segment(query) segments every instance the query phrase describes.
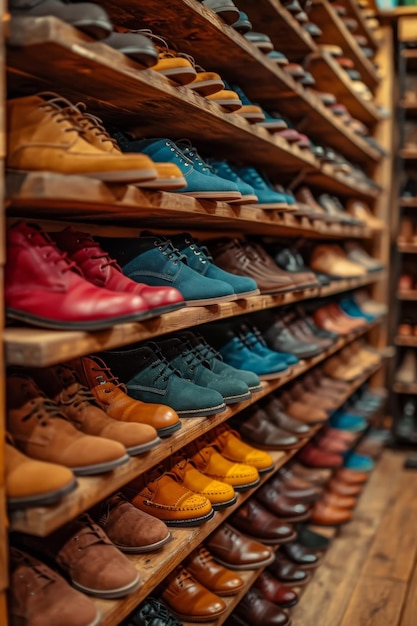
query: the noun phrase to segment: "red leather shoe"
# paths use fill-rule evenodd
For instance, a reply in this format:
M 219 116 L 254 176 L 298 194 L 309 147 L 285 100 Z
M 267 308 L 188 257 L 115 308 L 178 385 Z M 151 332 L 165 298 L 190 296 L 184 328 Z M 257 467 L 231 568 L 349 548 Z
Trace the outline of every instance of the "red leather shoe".
M 66 330 L 70 329 L 91 330 L 107 329 L 117 323 L 138 321 L 153 316 L 144 298 L 134 294 L 122 294 L 96 287 L 81 277 L 74 264 L 58 249 L 53 241 L 36 226 L 20 222 L 10 228 L 7 235 L 7 262 L 5 268 L 5 291 L 6 313 L 11 318 L 41 327 Z
M 280 582 L 267 572 L 265 570 L 256 580 L 253 586 L 261 591 L 262 596 L 268 600 L 278 605 L 282 608 L 289 608 L 298 603 L 298 594 L 288 586 Z
M 325 451 L 317 447 L 312 443 L 308 443 L 301 451 L 298 456 L 299 460 L 304 464 L 310 467 L 325 468 L 340 468 L 343 464 L 343 457 L 339 454 Z
M 51 233 L 51 238 L 55 241 L 59 248 L 67 253 L 69 257 L 79 268 L 84 278 L 98 287 L 102 287 L 111 291 L 135 294 L 144 299 L 149 308 L 151 308 L 154 315 L 159 315 L 185 306 L 183 295 L 177 289 L 170 287 L 159 287 L 149 286 L 143 283 L 138 283 L 125 276 L 116 261 L 109 256 L 89 234 L 77 231 L 72 226 L 62 231 Z
M 326 435 L 319 438 L 317 442 L 318 447 L 322 450 L 333 453 L 342 453 L 347 451 L 350 446 L 346 443 L 339 439 Z

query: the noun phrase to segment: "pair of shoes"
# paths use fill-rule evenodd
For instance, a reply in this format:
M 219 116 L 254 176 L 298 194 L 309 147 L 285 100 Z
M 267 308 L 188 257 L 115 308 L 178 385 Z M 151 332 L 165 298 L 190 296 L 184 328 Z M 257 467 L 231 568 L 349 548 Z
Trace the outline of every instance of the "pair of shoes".
M 313 314 L 313 318 L 318 327 L 328 332 L 334 333 L 340 336 L 348 335 L 356 330 L 364 327 L 369 321 L 366 315 L 352 315 L 353 307 L 346 306 L 346 300 L 344 307 L 341 303 L 333 302 L 318 308 Z

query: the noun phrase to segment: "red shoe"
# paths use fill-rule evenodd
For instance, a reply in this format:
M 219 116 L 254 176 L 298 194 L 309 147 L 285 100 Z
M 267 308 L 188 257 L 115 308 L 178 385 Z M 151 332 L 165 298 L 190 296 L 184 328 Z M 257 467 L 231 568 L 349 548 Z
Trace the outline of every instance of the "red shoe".
M 65 251 L 80 270 L 84 278 L 95 285 L 111 291 L 135 294 L 143 298 L 154 315 L 158 315 L 181 308 L 185 305 L 183 296 L 178 290 L 172 287 L 159 287 L 149 286 L 143 283 L 138 283 L 125 276 L 116 261 L 109 256 L 89 234 L 77 231 L 71 226 L 60 232 L 55 232 L 50 235 L 61 250 Z
M 122 294 L 96 287 L 81 277 L 74 264 L 58 249 L 53 241 L 36 226 L 20 222 L 11 227 L 7 235 L 7 262 L 5 268 L 5 289 L 6 313 L 11 318 L 41 327 L 66 330 L 70 329 L 91 330 L 107 329 L 117 323 L 138 321 L 151 317 L 152 313 L 144 299 L 135 294 Z
M 253 586 L 261 591 L 262 596 L 268 600 L 278 605 L 282 608 L 289 608 L 298 603 L 298 594 L 288 586 L 275 579 L 272 575 L 265 571 L 256 579 L 256 580 Z
M 304 464 L 310 467 L 325 468 L 340 468 L 343 464 L 343 457 L 339 454 L 325 451 L 316 446 L 312 443 L 308 443 L 301 451 L 298 456 L 299 460 Z

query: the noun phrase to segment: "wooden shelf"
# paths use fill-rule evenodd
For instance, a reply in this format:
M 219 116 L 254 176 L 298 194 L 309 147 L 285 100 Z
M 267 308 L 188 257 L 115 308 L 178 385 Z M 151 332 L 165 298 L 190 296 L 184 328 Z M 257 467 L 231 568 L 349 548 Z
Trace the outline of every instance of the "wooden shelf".
M 417 383 L 409 384 L 405 384 L 397 382 L 394 382 L 393 386 L 392 387 L 393 392 L 399 394 L 404 394 L 417 395 Z
M 336 170 L 332 164 L 324 164 L 320 171 L 306 172 L 306 181 L 307 183 L 320 188 L 325 188 L 336 194 L 352 197 L 361 197 L 368 200 L 373 200 L 377 198 L 380 193 L 378 189 L 364 183 L 358 182 L 350 176 Z
M 379 43 L 374 31 L 369 27 L 365 18 L 362 11 L 355 0 L 342 0 L 342 5 L 346 8 L 347 12 L 347 17 L 351 17 L 355 19 L 358 23 L 358 27 L 354 34 L 364 35 L 368 40 L 368 44 L 370 48 L 378 49 Z
M 38 536 L 45 536 L 62 525 L 88 509 L 98 502 L 165 459 L 189 443 L 260 399 L 302 375 L 347 345 L 373 328 L 376 324 L 371 324 L 360 331 L 338 341 L 331 349 L 312 359 L 301 362 L 292 368 L 289 374 L 268 382 L 264 382 L 262 391 L 254 395 L 247 401 L 228 408 L 223 412 L 209 418 L 182 419 L 182 428 L 160 444 L 157 448 L 137 458 L 131 458 L 129 462 L 109 474 L 89 477 L 77 477 L 78 485 L 76 489 L 59 503 L 53 506 L 32 508 L 10 512 L 10 526 L 11 530 L 24 532 Z
M 6 180 L 6 203 L 8 216 L 30 219 L 49 219 L 97 221 L 110 223 L 119 222 L 140 224 L 142 228 L 154 226 L 156 220 L 163 218 L 165 229 L 178 228 L 189 230 L 193 226 L 207 230 L 239 230 L 243 232 L 294 237 L 305 236 L 316 238 L 369 238 L 371 231 L 366 227 L 351 226 L 300 217 L 296 214 L 262 209 L 252 206 L 241 206 L 205 200 L 201 201 L 188 196 L 164 192 L 152 192 L 140 189 L 132 185 L 108 185 L 98 180 L 80 176 L 68 176 L 44 172 L 35 172 L 28 174 L 8 174 Z
M 407 336 L 397 335 L 395 338 L 395 344 L 399 346 L 413 347 L 417 347 L 417 336 Z
M 401 198 L 400 199 L 400 207 L 405 208 L 409 207 L 410 208 L 417 208 L 417 197 L 414 197 L 409 199 Z
M 338 45 L 343 49 L 344 53 L 354 61 L 355 67 L 361 74 L 363 82 L 365 82 L 371 90 L 375 89 L 380 80 L 374 67 L 370 60 L 363 54 L 359 46 L 353 36 L 345 26 L 343 22 L 335 12 L 327 0 L 313 0 L 313 5 L 311 13 L 311 18 L 320 28 L 323 32 L 322 36 L 316 40 L 318 44 L 331 44 Z
M 404 253 L 417 254 L 417 244 L 406 244 L 398 243 L 397 241 L 397 247 L 399 252 Z
M 417 300 L 417 290 L 405 290 L 403 291 L 398 291 L 397 294 L 397 298 L 401 300 L 407 300 L 412 301 Z
M 316 88 L 321 91 L 333 93 L 337 98 L 337 100 L 345 105 L 353 117 L 356 118 L 369 125 L 373 125 L 381 119 L 377 109 L 373 102 L 365 101 L 353 88 L 353 83 L 346 72 L 341 68 L 337 62 L 326 50 L 311 54 L 306 60 L 307 64 L 306 66 L 312 73 L 316 81 Z
M 97 600 L 97 604 L 102 614 L 102 626 L 113 626 L 130 613 L 167 575 L 171 571 L 181 562 L 245 501 L 258 489 L 260 485 L 258 487 L 246 492 L 238 494 L 238 500 L 235 505 L 216 512 L 214 518 L 200 527 L 192 529 L 172 529 L 172 540 L 160 552 L 152 553 L 152 558 L 148 555 L 140 555 L 128 556 L 131 561 L 139 571 L 142 579 L 142 586 L 138 591 L 121 600 L 111 601 Z M 277 472 L 279 468 L 286 464 L 289 460 L 299 450 L 294 450 L 286 453 L 280 452 L 270 452 L 275 462 L 273 473 Z M 373 374 L 381 366 L 379 365 L 360 376 L 350 387 L 341 404 Z M 309 441 L 321 427 L 315 427 L 310 437 L 301 441 L 299 449 Z M 215 622 L 210 622 L 210 626 L 221 626 L 226 616 Z M 230 613 L 239 600 L 235 597 L 229 607 Z M 272 473 L 261 476 L 261 484 L 268 480 Z
M 405 160 L 417 160 L 417 148 L 404 148 L 400 150 L 400 157 Z
M 283 53 L 292 61 L 302 61 L 307 54 L 316 50 L 316 46 L 311 36 L 304 30 L 300 24 L 286 8 L 277 0 L 259 0 L 255 3 L 251 0 L 239 0 L 239 9 L 247 13 L 255 31 L 265 33 L 270 37 L 275 49 Z
M 417 100 L 403 100 L 399 102 L 399 107 L 403 109 L 405 113 L 406 117 L 407 116 L 413 117 L 417 115 Z
M 273 296 L 262 295 L 240 300 L 202 307 L 187 307 L 143 322 L 120 324 L 110 329 L 96 332 L 76 331 L 61 331 L 20 327 L 7 327 L 4 332 L 5 357 L 7 365 L 20 365 L 28 367 L 45 367 L 84 355 L 130 344 L 135 342 L 148 340 L 154 337 L 173 332 L 189 327 L 256 311 L 297 303 L 307 299 L 325 297 L 377 282 L 385 276 L 384 272 L 374 272 L 361 279 L 345 279 L 324 287 L 308 289 L 302 292 L 280 294 Z

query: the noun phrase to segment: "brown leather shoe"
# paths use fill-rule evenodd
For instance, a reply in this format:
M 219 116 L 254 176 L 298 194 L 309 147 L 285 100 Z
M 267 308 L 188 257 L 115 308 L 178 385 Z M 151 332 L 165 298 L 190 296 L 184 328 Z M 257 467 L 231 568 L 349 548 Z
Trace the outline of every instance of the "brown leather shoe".
M 123 552 L 137 554 L 158 550 L 169 541 L 171 534 L 164 522 L 140 510 L 133 505 L 119 492 L 99 504 L 90 512 L 93 518 L 117 548 Z
M 264 570 L 256 580 L 253 586 L 257 589 L 259 589 L 263 597 L 271 602 L 277 604 L 282 608 L 289 608 L 297 604 L 298 600 L 298 596 L 296 592 L 288 586 L 280 582 L 276 579 L 268 572 Z
M 282 450 L 292 449 L 298 446 L 299 442 L 297 437 L 275 425 L 271 422 L 267 413 L 258 405 L 254 405 L 244 412 L 239 425 L 239 431 L 244 439 L 254 444 L 261 449 Z
M 34 537 L 27 535 L 19 535 L 19 541 L 26 547 L 41 550 L 45 556 L 55 561 L 66 574 L 75 588 L 87 594 L 100 598 L 121 598 L 136 590 L 140 583 L 140 577 L 134 565 L 113 544 L 101 528 L 93 522 L 89 515 L 85 514 L 44 538 Z
M 214 513 L 211 503 L 206 497 L 199 495 L 184 487 L 178 482 L 175 475 L 170 472 L 166 472 L 160 467 L 147 474 L 132 481 L 123 488 L 123 493 L 135 507 L 165 522 L 168 526 L 187 527 L 197 526 L 212 518 Z M 147 480 L 146 485 L 142 483 Z
M 275 545 L 291 541 L 297 536 L 293 528 L 278 518 L 253 498 L 247 501 L 229 518 L 232 525 L 240 531 L 249 536 L 259 541 L 268 545 Z
M 328 526 L 334 526 L 346 523 L 352 519 L 352 511 L 345 509 L 339 509 L 320 501 L 313 506 L 310 519 L 313 524 Z
M 227 606 L 221 598 L 211 592 L 194 579 L 192 575 L 182 566 L 178 566 L 175 570 L 168 575 L 164 582 L 164 589 L 161 595 L 162 599 L 167 603 L 172 612 L 182 620 L 196 622 L 214 621 L 225 613 Z
M 339 495 L 344 496 L 348 496 L 353 497 L 357 496 L 361 494 L 363 490 L 363 486 L 360 484 L 350 484 L 339 479 L 335 477 L 328 484 L 328 489 L 332 492 Z
M 257 491 L 255 495 L 257 500 L 271 512 L 283 521 L 290 522 L 297 522 L 309 518 L 309 508 L 303 504 L 299 503 L 295 503 L 291 500 L 284 497 L 274 486 L 270 480 L 259 489 Z
M 271 422 L 285 431 L 289 432 L 298 438 L 305 438 L 310 432 L 310 427 L 305 423 L 295 419 L 286 414 L 282 402 L 274 395 L 266 397 L 268 398 L 261 404 L 262 409 L 265 410 Z
M 289 626 L 290 622 L 289 616 L 280 608 L 274 603 L 262 597 L 260 590 L 252 588 L 246 594 L 235 608 L 233 614 L 233 619 L 244 626 L 252 626 L 256 624 L 264 626 Z
M 367 274 L 367 270 L 357 263 L 350 261 L 345 253 L 339 246 L 321 245 L 315 247 L 310 259 L 310 265 L 313 270 L 330 276 L 334 278 L 349 278 L 362 277 Z
M 317 407 L 313 407 L 310 405 L 303 402 L 293 401 L 290 395 L 286 392 L 281 395 L 285 413 L 294 419 L 305 423 L 309 425 L 313 425 L 323 423 L 329 418 L 327 412 Z
M 10 547 L 10 582 L 8 600 L 11 623 L 34 626 L 56 626 L 59 622 L 59 626 L 98 626 L 101 620 L 100 613 L 92 600 L 70 586 L 67 581 L 46 565 L 28 554 L 14 547 Z
M 310 575 L 285 557 L 279 550 L 275 555 L 274 562 L 267 568 L 269 573 L 281 582 L 292 585 L 296 587 L 304 585 L 310 580 Z
M 369 473 L 356 471 L 345 468 L 341 468 L 335 473 L 335 478 L 344 482 L 348 484 L 362 484 L 366 482 L 369 478 Z
M 309 442 L 299 453 L 298 457 L 301 462 L 310 467 L 319 468 L 337 468 L 343 466 L 343 456 L 339 453 L 329 452 L 316 446 L 313 442 Z
M 300 479 L 299 479 L 299 483 L 304 484 L 304 487 L 294 487 L 298 482 L 293 478 L 286 479 L 284 474 L 277 473 L 270 482 L 270 483 L 277 492 L 282 494 L 286 499 L 295 501 L 304 504 L 309 504 L 314 502 L 320 498 L 322 491 L 322 489 Z
M 341 495 L 336 493 L 329 490 L 323 492 L 321 500 L 326 504 L 333 507 L 341 509 L 352 509 L 356 506 L 357 498 L 352 496 Z
M 318 486 L 321 486 L 328 482 L 333 472 L 329 469 L 312 468 L 304 466 L 297 462 L 293 462 L 289 468 L 294 475 L 304 479 Z
M 256 569 L 264 567 L 273 562 L 275 557 L 273 551 L 260 543 L 245 537 L 228 524 L 223 523 L 215 532 L 211 534 L 206 542 L 206 546 L 218 562 L 227 567 L 234 570 Z
M 203 545 L 199 545 L 190 555 L 185 562 L 186 569 L 196 578 L 199 583 L 218 596 L 231 596 L 236 594 L 244 587 L 244 580 L 234 572 L 216 562 L 213 557 Z
M 90 356 L 72 360 L 71 365 L 76 371 L 83 385 L 89 388 L 99 405 L 111 418 L 125 422 L 136 422 L 154 427 L 157 431 L 159 437 L 168 437 L 181 428 L 181 422 L 177 414 L 172 408 L 162 404 L 145 403 L 134 399 L 127 395 L 126 388 L 111 372 L 102 359 L 96 356 Z

